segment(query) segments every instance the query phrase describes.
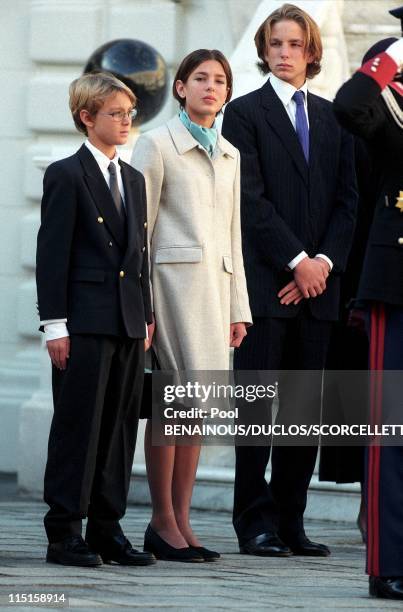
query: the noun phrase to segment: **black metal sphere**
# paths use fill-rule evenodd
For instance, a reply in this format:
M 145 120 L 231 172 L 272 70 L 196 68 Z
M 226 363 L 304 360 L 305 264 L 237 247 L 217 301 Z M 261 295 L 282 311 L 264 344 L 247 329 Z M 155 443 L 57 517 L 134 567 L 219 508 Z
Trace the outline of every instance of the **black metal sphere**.
M 110 72 L 126 84 L 134 93 L 138 99 L 137 108 L 138 112 L 135 122 L 136 126 L 142 124 L 156 116 L 164 104 L 168 90 L 168 72 L 166 64 L 161 55 L 151 46 L 141 41 L 132 39 L 118 39 L 109 42 L 96 49 L 89 59 L 84 69 L 84 73 L 100 71 Z

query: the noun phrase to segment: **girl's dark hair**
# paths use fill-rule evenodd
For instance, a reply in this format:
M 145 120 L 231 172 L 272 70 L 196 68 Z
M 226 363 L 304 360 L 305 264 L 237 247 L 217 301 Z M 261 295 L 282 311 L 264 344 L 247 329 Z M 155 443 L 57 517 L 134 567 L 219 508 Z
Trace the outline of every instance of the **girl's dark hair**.
M 176 82 L 179 80 L 186 83 L 191 73 L 202 63 L 210 60 L 214 60 L 220 63 L 226 76 L 228 91 L 225 103 L 229 102 L 232 96 L 233 86 L 233 77 L 231 68 L 228 61 L 221 51 L 215 49 L 211 50 L 207 49 L 198 49 L 187 55 L 182 61 L 178 68 L 174 78 L 172 90 L 174 98 L 178 101 L 181 106 L 185 105 L 186 99 L 180 97 L 176 89 Z

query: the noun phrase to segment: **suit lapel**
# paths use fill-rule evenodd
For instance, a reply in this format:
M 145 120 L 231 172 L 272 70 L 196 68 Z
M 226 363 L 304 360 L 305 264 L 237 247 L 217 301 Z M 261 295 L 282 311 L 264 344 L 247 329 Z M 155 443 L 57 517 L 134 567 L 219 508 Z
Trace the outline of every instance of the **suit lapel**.
M 136 245 L 136 241 L 135 237 L 136 231 L 136 210 L 135 212 L 136 203 L 134 200 L 134 192 L 133 183 L 137 182 L 136 177 L 132 175 L 127 165 L 119 161 L 121 169 L 125 195 L 125 205 L 127 220 L 127 250 L 126 257 L 130 257 L 134 250 Z
M 304 154 L 295 130 L 285 109 L 280 99 L 279 99 L 269 81 L 263 86 L 261 91 L 262 95 L 262 104 L 266 111 L 266 119 L 272 128 L 278 135 L 281 141 L 293 160 L 297 168 L 307 185 L 309 180 L 308 171 L 308 165 L 305 159 Z
M 84 178 L 94 202 L 105 224 L 120 246 L 124 248 L 126 242 L 125 229 L 125 225 L 122 221 L 117 210 L 110 191 L 103 175 L 93 155 L 84 144 L 77 152 L 85 172 Z
M 308 107 L 310 148 L 309 161 L 310 159 L 309 168 L 309 173 L 310 177 L 314 176 L 318 164 L 320 160 L 320 150 L 323 145 L 324 125 L 322 118 L 322 106 L 320 102 L 316 97 L 309 93 L 308 94 Z

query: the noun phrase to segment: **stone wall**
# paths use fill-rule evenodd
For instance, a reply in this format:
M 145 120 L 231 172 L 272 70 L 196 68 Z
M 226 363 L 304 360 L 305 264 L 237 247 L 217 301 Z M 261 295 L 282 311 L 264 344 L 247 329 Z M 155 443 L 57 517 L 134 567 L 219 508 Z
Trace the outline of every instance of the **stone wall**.
M 390 0 L 344 0 L 344 12 L 343 17 L 344 29 L 348 50 L 351 71 L 355 71 L 361 63 L 361 60 L 367 49 L 378 40 L 392 36 L 400 37 L 400 26 L 399 21 L 388 13 L 389 10 L 399 5 L 399 2 L 394 2 Z

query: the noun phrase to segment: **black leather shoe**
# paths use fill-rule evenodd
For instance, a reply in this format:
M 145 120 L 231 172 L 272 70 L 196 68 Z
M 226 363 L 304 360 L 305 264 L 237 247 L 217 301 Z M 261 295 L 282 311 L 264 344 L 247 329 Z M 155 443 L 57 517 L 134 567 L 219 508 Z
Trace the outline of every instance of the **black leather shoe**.
M 80 535 L 73 535 L 67 537 L 61 541 L 56 543 L 50 543 L 48 546 L 46 560 L 49 563 L 53 563 L 70 566 L 96 567 L 102 565 L 102 559 L 98 554 L 91 551 Z
M 291 550 L 293 555 L 304 556 L 328 557 L 331 553 L 327 546 L 319 543 L 314 542 L 308 539 L 305 534 L 301 534 L 297 536 L 292 538 L 284 537 L 284 541 Z
M 142 552 L 134 549 L 129 541 L 123 534 L 119 534 L 106 536 L 97 536 L 87 534 L 86 539 L 90 549 L 99 553 L 104 563 L 110 563 L 114 562 L 123 565 L 134 565 L 141 566 L 154 564 L 156 560 L 154 556 L 148 552 Z
M 197 552 L 203 557 L 204 561 L 210 562 L 211 561 L 215 561 L 219 559 L 220 559 L 220 555 L 217 551 L 210 550 L 202 546 L 191 546 L 191 548 Z
M 369 576 L 369 594 L 373 597 L 388 599 L 392 599 L 403 600 L 403 577 L 383 577 Z
M 191 547 L 186 547 L 178 549 L 170 545 L 155 532 L 149 524 L 144 537 L 144 550 L 154 554 L 157 559 L 170 561 L 189 562 L 204 562 L 204 558 L 198 551 Z
M 259 556 L 265 556 L 288 557 L 292 555 L 292 552 L 289 547 L 285 545 L 275 533 L 264 533 L 255 537 L 240 545 L 240 553 Z

